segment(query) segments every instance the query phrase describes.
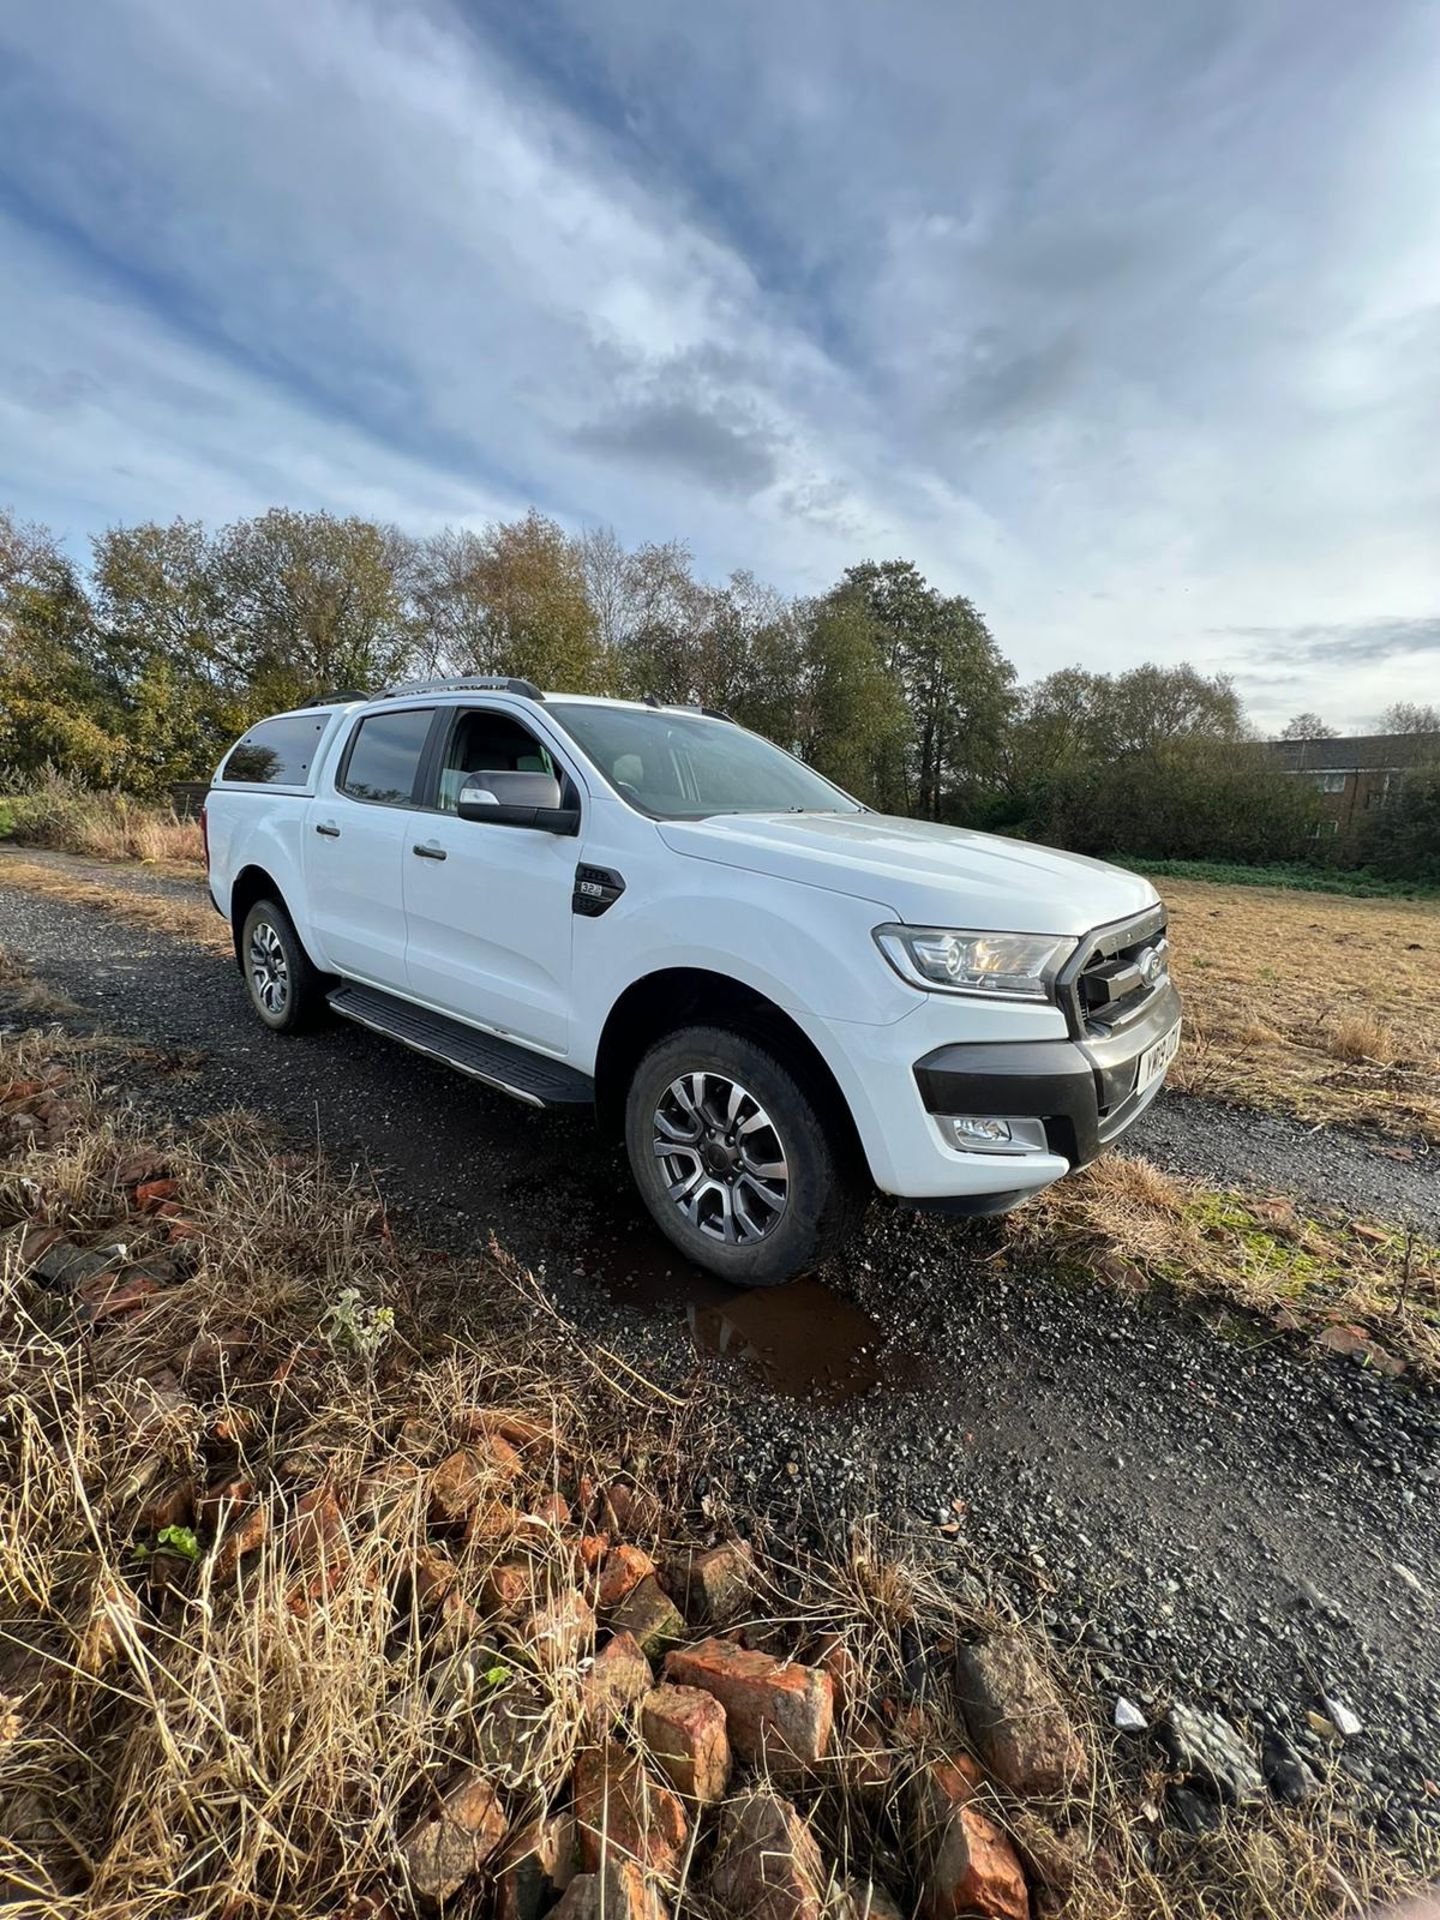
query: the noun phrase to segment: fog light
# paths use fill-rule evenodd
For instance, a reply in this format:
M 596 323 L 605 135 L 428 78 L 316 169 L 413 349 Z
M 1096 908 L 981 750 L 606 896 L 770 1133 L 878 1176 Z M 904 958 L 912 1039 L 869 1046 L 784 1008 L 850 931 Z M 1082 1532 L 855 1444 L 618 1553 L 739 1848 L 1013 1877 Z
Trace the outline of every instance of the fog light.
M 1038 1119 L 1025 1119 L 973 1116 L 936 1116 L 937 1123 L 947 1144 L 962 1150 L 1014 1154 L 1046 1151 L 1047 1145 L 1043 1122 Z

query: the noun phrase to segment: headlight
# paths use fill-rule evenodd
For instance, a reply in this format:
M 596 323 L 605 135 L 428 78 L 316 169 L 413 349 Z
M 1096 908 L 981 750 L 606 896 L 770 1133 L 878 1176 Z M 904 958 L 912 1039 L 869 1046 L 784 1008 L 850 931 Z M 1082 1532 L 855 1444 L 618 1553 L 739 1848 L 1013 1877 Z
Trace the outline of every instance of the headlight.
M 1074 938 L 1013 933 L 971 932 L 887 924 L 874 929 L 876 941 L 896 972 L 914 986 L 975 996 L 1034 1001 L 1051 1000 L 1054 976 L 1078 944 Z

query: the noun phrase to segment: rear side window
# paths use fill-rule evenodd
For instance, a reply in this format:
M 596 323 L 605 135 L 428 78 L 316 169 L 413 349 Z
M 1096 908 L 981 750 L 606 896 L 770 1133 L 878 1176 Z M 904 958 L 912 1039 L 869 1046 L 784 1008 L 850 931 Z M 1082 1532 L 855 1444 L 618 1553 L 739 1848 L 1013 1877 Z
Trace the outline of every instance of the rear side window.
M 433 713 L 433 709 L 407 709 L 368 715 L 361 719 L 351 739 L 337 784 L 343 793 L 360 800 L 379 804 L 411 805 L 420 762 Z
M 307 784 L 317 748 L 331 717 L 328 712 L 317 715 L 292 715 L 262 721 L 248 731 L 230 752 L 219 775 L 223 783 L 300 786 Z

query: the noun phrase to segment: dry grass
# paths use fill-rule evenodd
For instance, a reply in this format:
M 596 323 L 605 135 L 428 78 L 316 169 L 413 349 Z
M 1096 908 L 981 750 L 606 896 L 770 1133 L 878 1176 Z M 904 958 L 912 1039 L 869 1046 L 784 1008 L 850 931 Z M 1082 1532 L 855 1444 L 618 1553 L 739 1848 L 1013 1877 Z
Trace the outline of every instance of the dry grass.
M 628 1531 L 654 1552 L 690 1532 L 689 1475 L 710 1473 L 707 1529 L 751 1532 L 765 1569 L 744 1631 L 752 1644 L 797 1652 L 822 1631 L 843 1636 L 848 1677 L 834 1758 L 793 1790 L 835 1873 L 873 1873 L 912 1897 L 915 1861 L 907 1843 L 908 1783 L 922 1764 L 962 1741 L 948 1657 L 960 1635 L 1024 1629 L 902 1562 L 878 1528 L 858 1534 L 827 1570 L 762 1537 L 751 1515 L 729 1512 L 694 1412 L 573 1337 L 497 1256 L 478 1272 L 447 1269 L 395 1239 L 373 1193 L 333 1177 L 318 1156 L 278 1156 L 244 1119 L 156 1142 L 96 1104 L 91 1044 L 38 1034 L 0 1042 L 0 1087 L 46 1082 L 28 1101 L 45 1123 L 0 1139 L 0 1688 L 0 1895 L 23 1920 L 232 1920 L 410 1911 L 397 1842 L 457 1772 L 483 1754 L 506 1703 L 529 1735 L 505 1791 L 514 1824 L 553 1800 L 585 1732 L 576 1713 L 591 1642 L 545 1636 L 530 1606 L 574 1594 L 583 1527 L 618 1470 L 650 1500 Z M 1060 1853 L 1074 1920 L 1138 1920 L 1203 1913 L 1224 1920 L 1336 1915 L 1415 1889 L 1416 1878 L 1333 1803 L 1305 1822 L 1271 1808 L 1200 1845 L 1182 1840 L 1158 1816 L 1163 1773 L 1106 1763 L 1115 1746 L 1081 1677 L 1055 1670 L 1100 1762 L 1089 1794 L 1045 1816 L 986 1790 L 987 1810 L 1009 1829 L 1037 1877 Z M 157 1273 L 166 1283 L 124 1317 L 77 1319 L 70 1299 L 31 1280 L 20 1236 L 40 1222 Z M 453 1447 L 500 1432 L 519 1449 L 518 1470 L 494 1450 L 468 1527 L 436 1519 L 427 1471 Z M 152 1166 L 176 1180 L 178 1216 L 137 1211 L 131 1182 Z M 685 1858 L 670 1904 L 709 1920 L 702 1845 Z M 517 1609 L 489 1591 L 498 1567 L 521 1567 L 530 1595 Z M 454 1337 L 446 1314 L 459 1297 L 484 1338 Z M 446 1911 L 488 1912 L 483 1879 Z M 231 1549 L 259 1514 L 264 1538 L 241 1559 Z M 222 1482 L 236 1489 L 230 1503 L 202 1497 Z M 166 1513 L 194 1536 L 161 1532 Z
M 171 936 L 184 939 L 213 950 L 228 953 L 233 950 L 229 926 L 204 899 L 180 899 L 141 888 L 82 879 L 62 869 L 26 860 L 21 855 L 0 854 L 0 886 L 17 886 L 27 891 L 108 913 Z
M 90 790 L 52 773 L 31 789 L 0 803 L 14 841 L 106 861 L 133 861 L 194 869 L 205 863 L 199 820 L 183 819 L 168 805 L 137 800 L 116 790 Z
M 1175 975 L 1186 1000 L 1187 1037 L 1170 1078 L 1173 1086 L 1316 1121 L 1350 1123 L 1440 1144 L 1440 906 L 1166 880 L 1160 884 L 1170 913 Z
M 1111 1153 L 1010 1218 L 1010 1230 L 1024 1248 L 1066 1246 L 1091 1270 L 1112 1284 L 1140 1291 L 1155 1281 L 1226 1302 L 1266 1317 L 1286 1331 L 1312 1331 L 1325 1343 L 1385 1369 L 1402 1363 L 1426 1381 L 1440 1383 L 1440 1248 L 1414 1231 L 1323 1209 L 1302 1214 L 1289 1197 L 1218 1190 L 1162 1171 L 1146 1161 Z

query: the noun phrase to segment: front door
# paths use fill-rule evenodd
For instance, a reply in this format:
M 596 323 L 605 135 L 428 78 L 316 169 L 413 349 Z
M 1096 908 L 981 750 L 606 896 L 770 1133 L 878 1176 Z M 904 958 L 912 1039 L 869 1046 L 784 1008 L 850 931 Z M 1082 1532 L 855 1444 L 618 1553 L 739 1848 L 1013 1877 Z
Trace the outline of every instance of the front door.
M 415 810 L 415 789 L 434 708 L 383 709 L 362 716 L 342 750 L 333 775 L 308 806 L 303 836 L 307 895 L 327 970 L 398 992 L 406 991 L 403 865 L 427 818 Z
M 570 777 L 546 744 L 516 718 L 500 709 L 457 708 L 431 782 L 432 810 L 416 822 L 403 863 L 407 971 L 411 996 L 452 1015 L 561 1056 L 569 1047 L 574 884 L 578 842 L 575 837 L 457 818 L 454 808 L 465 777 L 491 771 L 553 772 L 565 787 Z

